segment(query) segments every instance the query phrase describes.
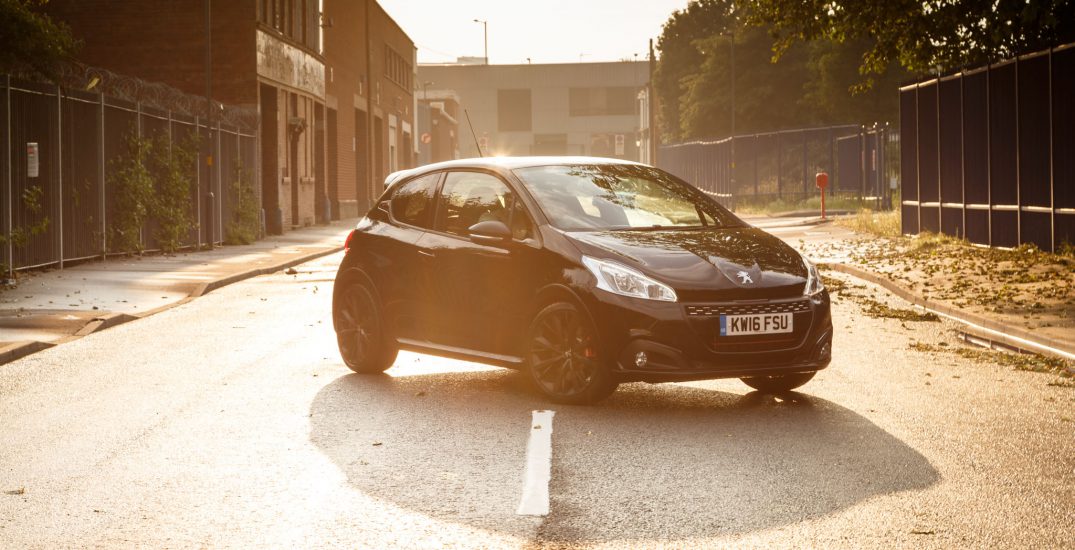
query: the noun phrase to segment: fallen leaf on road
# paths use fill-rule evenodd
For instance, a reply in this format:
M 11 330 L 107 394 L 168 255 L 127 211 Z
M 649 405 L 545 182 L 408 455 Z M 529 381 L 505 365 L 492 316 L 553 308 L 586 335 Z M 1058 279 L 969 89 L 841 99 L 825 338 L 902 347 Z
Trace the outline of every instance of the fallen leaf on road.
M 285 272 L 286 274 L 291 275 L 295 275 L 299 272 L 293 268 L 288 268 Z
M 931 529 L 913 529 L 910 534 L 921 535 L 934 535 L 935 531 Z
M 416 393 L 415 396 L 419 397 L 423 397 L 427 395 L 425 391 L 420 391 Z
M 381 446 L 384 444 L 381 442 L 374 442 L 373 441 L 372 446 Z
M 20 488 L 12 490 L 6 491 L 6 494 L 11 495 L 21 495 L 25 494 L 26 491 L 24 487 L 20 487 Z

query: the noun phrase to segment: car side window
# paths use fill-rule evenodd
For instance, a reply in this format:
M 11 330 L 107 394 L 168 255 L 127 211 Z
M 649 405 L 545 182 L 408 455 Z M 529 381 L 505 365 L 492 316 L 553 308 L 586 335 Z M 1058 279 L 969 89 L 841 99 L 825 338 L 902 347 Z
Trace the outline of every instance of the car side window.
M 464 237 L 469 236 L 469 228 L 479 222 L 497 220 L 512 228 L 513 234 L 518 238 L 512 218 L 512 213 L 516 202 L 513 194 L 506 184 L 496 177 L 485 173 L 469 172 L 452 172 L 448 174 L 440 197 L 437 221 L 435 229 Z M 525 221 L 521 227 L 527 228 Z
M 523 205 L 522 201 L 515 200 L 512 208 L 511 225 L 512 237 L 516 240 L 524 240 L 532 238 L 534 233 L 533 224 Z
M 437 182 L 441 174 L 437 173 L 421 177 L 405 183 L 393 193 L 391 200 L 391 212 L 393 217 L 400 222 L 429 229 L 432 225 L 433 198 Z

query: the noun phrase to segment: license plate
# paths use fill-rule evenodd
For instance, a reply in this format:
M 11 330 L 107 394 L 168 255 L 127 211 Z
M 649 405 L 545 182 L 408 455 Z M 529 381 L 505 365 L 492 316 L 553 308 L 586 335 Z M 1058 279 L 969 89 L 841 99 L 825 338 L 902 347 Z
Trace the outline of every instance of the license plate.
M 727 315 L 720 315 L 720 336 L 726 336 L 789 333 L 793 332 L 793 313 L 775 313 L 773 314 Z

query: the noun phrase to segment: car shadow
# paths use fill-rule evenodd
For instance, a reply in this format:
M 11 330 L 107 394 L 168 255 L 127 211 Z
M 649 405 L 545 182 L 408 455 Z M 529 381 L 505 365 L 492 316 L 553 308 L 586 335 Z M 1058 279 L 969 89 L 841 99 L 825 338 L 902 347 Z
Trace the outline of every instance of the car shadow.
M 551 512 L 538 529 L 539 542 L 663 541 L 749 532 L 791 524 L 840 511 L 874 496 L 924 489 L 940 478 L 924 456 L 856 413 L 826 400 L 793 391 L 776 397 L 755 391 L 745 395 L 682 385 L 627 384 L 606 401 L 592 408 L 551 405 L 529 387 L 523 376 L 510 370 L 455 372 L 400 377 L 347 375 L 332 381 L 317 394 L 310 408 L 311 441 L 340 468 L 352 486 L 370 496 L 442 521 L 514 535 L 533 528 L 513 514 L 522 489 L 522 469 L 532 410 L 555 409 Z

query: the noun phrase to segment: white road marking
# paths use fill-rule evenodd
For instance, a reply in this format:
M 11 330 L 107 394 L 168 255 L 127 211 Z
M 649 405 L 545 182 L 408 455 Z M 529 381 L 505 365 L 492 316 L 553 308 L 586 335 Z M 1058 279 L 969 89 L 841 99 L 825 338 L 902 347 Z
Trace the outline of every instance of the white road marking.
M 550 410 L 537 410 L 532 412 L 532 423 L 527 448 L 527 457 L 524 476 L 524 484 L 522 496 L 517 511 L 517 515 L 546 516 L 549 512 L 549 484 L 551 479 L 552 437 L 552 423 L 555 412 Z

